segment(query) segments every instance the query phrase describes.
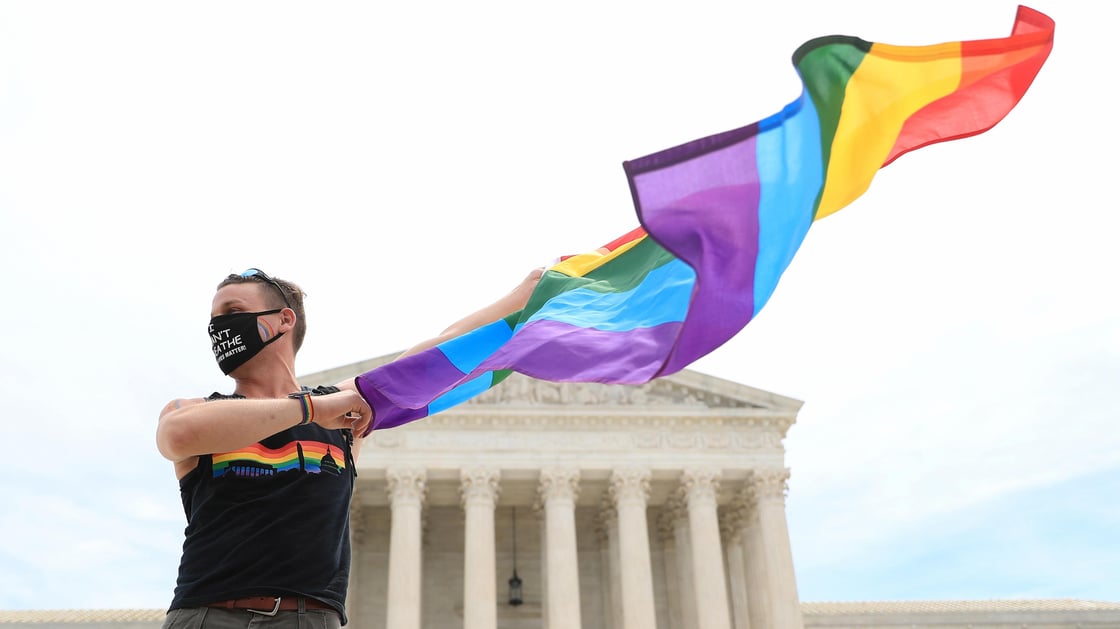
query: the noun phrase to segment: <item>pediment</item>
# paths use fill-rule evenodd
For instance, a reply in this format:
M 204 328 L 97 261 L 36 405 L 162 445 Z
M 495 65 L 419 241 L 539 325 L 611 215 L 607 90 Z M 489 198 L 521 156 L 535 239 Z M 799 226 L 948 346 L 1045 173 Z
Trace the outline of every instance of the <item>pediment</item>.
M 532 406 L 537 407 L 647 407 L 693 409 L 755 409 L 796 413 L 802 405 L 801 401 L 690 370 L 683 371 L 640 385 L 622 385 L 591 383 L 559 383 L 540 380 L 514 373 L 497 386 L 463 404 L 467 408 Z M 393 358 L 394 354 L 362 361 L 301 377 L 301 383 L 316 384 L 341 381 L 388 362 Z

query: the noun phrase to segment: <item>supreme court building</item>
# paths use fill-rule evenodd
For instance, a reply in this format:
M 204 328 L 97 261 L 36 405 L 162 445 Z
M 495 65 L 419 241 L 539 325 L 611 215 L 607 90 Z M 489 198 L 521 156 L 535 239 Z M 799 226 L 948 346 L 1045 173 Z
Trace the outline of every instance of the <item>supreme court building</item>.
M 371 434 L 362 450 L 352 511 L 352 567 L 347 614 L 354 629 L 800 629 L 804 627 L 946 628 L 1120 627 L 1120 604 L 1073 600 L 802 603 L 799 599 L 785 511 L 787 480 L 783 443 L 802 402 L 695 372 L 685 371 L 639 386 L 550 383 L 515 374 L 477 398 L 412 424 Z M 0 611 L 0 628 L 35 623 L 42 629 L 86 627 L 156 629 L 165 610 Z M 338 382 L 388 361 L 382 357 L 302 377 L 304 385 Z
M 683 372 L 640 387 L 543 382 L 516 374 L 472 401 L 407 426 L 373 433 L 363 448 L 351 521 L 354 547 L 349 613 L 356 626 L 372 629 L 418 629 L 422 627 L 589 629 L 800 627 L 802 623 L 784 508 L 786 480 L 782 441 L 800 406 L 798 401 L 691 372 Z M 510 604 L 509 582 L 515 571 L 521 582 L 520 605 Z M 344 374 L 330 373 L 310 377 L 318 381 L 340 381 Z

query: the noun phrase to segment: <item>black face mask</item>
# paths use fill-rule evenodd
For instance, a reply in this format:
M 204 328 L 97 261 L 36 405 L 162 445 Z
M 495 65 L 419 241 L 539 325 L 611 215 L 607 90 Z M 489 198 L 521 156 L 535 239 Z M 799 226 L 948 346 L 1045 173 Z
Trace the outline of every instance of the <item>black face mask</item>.
M 258 316 L 277 313 L 282 309 L 275 309 L 261 312 L 242 312 L 216 316 L 211 319 L 209 329 L 214 355 L 220 369 L 227 375 L 259 353 L 264 347 L 281 337 L 283 333 L 277 334 L 266 341 L 262 341 L 258 326 Z

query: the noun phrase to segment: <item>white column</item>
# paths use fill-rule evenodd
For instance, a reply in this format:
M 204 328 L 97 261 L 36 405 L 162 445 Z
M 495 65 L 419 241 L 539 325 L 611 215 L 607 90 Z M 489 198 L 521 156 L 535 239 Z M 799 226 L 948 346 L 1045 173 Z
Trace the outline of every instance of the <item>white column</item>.
M 579 488 L 579 469 L 553 468 L 540 471 L 540 494 L 544 504 L 547 532 L 548 629 L 581 629 L 581 620 L 578 569 L 578 555 L 574 511 Z
M 743 506 L 743 517 L 740 523 L 740 537 L 743 543 L 743 548 L 750 626 L 754 629 L 774 626 L 771 618 L 764 545 L 758 521 L 756 494 L 752 480 L 747 483 L 739 498 Z
M 464 629 L 496 629 L 497 621 L 495 534 L 494 512 L 499 492 L 499 471 L 492 469 L 477 468 L 461 470 L 461 498 L 465 513 L 464 554 Z
M 392 514 L 391 521 L 388 590 L 387 595 L 387 629 L 421 629 L 421 533 L 422 529 L 421 512 L 426 490 L 426 472 L 421 469 L 395 468 L 387 471 L 387 488 Z
M 598 527 L 601 532 L 601 556 L 603 569 L 602 573 L 604 581 L 602 588 L 604 596 L 604 626 L 608 629 L 619 629 L 622 625 L 621 572 L 618 537 L 617 513 L 608 498 L 604 497 L 598 517 Z
M 688 511 L 682 489 L 681 493 L 672 500 L 670 508 L 673 515 L 674 531 L 677 552 L 676 556 L 679 582 L 681 621 L 681 629 L 698 629 L 698 617 L 696 597 L 696 591 L 693 575 L 693 558 L 691 537 L 688 519 Z
M 667 629 L 680 629 L 682 625 L 681 615 L 679 571 L 676 553 L 675 535 L 672 510 L 667 507 L 663 507 L 658 518 L 658 536 L 662 546 L 662 553 L 664 564 L 665 585 L 668 625 Z
M 785 511 L 785 500 L 789 469 L 755 471 L 753 479 L 756 498 L 756 509 L 765 560 L 767 586 L 772 626 L 800 629 L 803 624 L 796 584 L 791 548 Z
M 693 575 L 699 629 L 731 629 L 717 512 L 717 496 L 720 472 L 712 469 L 690 469 L 681 475 L 687 501 L 690 537 L 692 545 Z
M 724 545 L 724 552 L 726 561 L 728 589 L 732 615 L 733 629 L 750 629 L 744 557 L 740 534 L 742 515 L 742 506 L 736 502 L 719 511 L 720 521 L 721 539 Z
M 547 553 L 547 521 L 544 504 L 540 496 L 533 507 L 539 525 L 540 553 L 541 551 L 540 562 L 541 600 L 541 611 L 542 615 L 541 622 L 542 629 L 549 629 L 548 620 L 548 581 L 547 576 L 548 572 Z
M 603 609 L 603 626 L 607 629 L 612 629 L 611 622 L 611 602 L 610 589 L 607 583 L 610 577 L 610 553 L 608 529 L 601 511 L 596 522 L 595 534 L 599 546 L 600 564 L 600 571 L 602 582 L 600 589 L 602 593 Z
M 359 492 L 354 492 L 352 496 L 349 519 L 350 547 L 350 569 L 346 601 L 345 600 L 346 612 L 350 623 L 354 623 L 358 618 L 357 610 L 361 580 L 361 554 L 365 538 L 365 519 Z
M 647 469 L 616 469 L 611 473 L 609 490 L 617 511 L 620 563 L 623 568 L 621 576 L 621 592 L 624 629 L 656 629 L 656 617 L 646 507 L 648 499 L 651 472 Z

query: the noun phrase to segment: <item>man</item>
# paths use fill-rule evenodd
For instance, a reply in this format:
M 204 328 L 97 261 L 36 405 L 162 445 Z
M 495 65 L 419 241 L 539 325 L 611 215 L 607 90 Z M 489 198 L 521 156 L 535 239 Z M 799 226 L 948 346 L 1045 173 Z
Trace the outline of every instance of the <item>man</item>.
M 163 628 L 208 628 L 247 627 L 252 620 L 270 616 L 276 627 L 338 627 L 346 622 L 344 605 L 349 574 L 349 508 L 362 434 L 372 420 L 372 411 L 351 380 L 310 390 L 297 384 L 294 362 L 306 331 L 302 290 L 296 285 L 253 269 L 221 281 L 212 303 L 210 335 L 218 366 L 235 381 L 233 394 L 171 401 L 160 414 L 156 442 L 161 455 L 173 462 L 188 523 L 176 588 Z M 543 270 L 536 269 L 503 298 L 453 324 L 440 335 L 410 348 L 402 356 L 421 351 L 523 308 Z

